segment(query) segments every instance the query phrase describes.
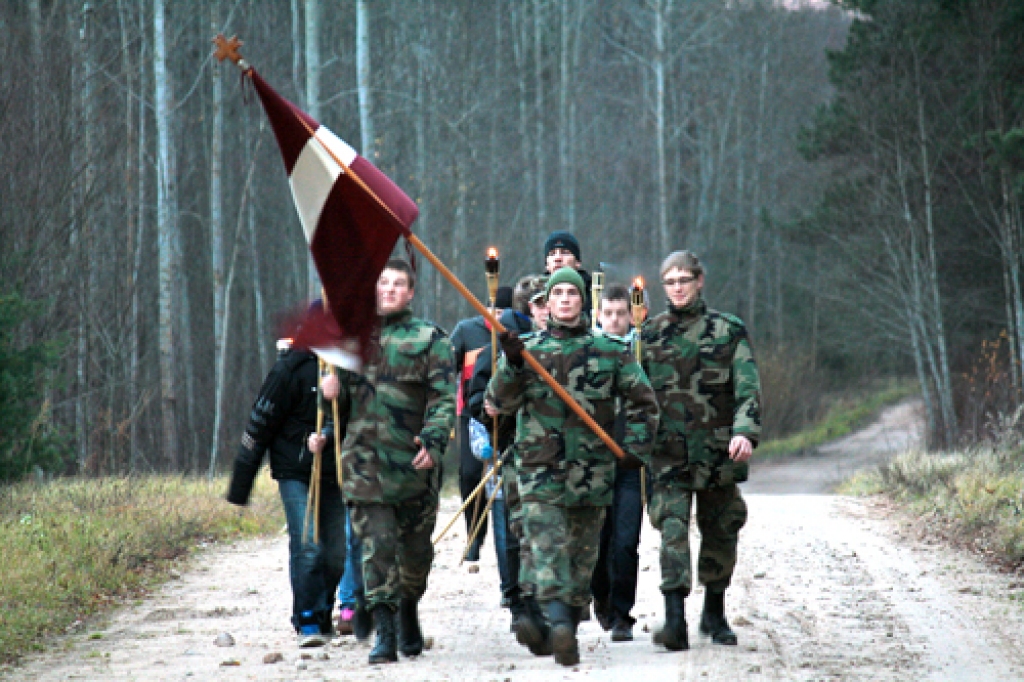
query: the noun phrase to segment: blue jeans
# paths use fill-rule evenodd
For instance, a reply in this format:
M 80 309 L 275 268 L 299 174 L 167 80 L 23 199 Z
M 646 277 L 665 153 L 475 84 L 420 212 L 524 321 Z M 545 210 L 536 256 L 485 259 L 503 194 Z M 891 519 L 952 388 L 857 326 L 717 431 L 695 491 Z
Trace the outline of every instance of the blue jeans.
M 500 588 L 503 595 L 507 595 L 509 590 L 518 585 L 518 569 L 516 576 L 510 575 L 508 563 L 507 546 L 508 536 L 507 532 L 508 526 L 506 516 L 506 508 L 503 499 L 496 498 L 493 503 L 491 511 L 494 536 L 494 541 L 500 580 Z
M 592 577 L 591 588 L 594 597 L 599 604 L 607 605 L 610 617 L 620 619 L 630 624 L 635 622 L 630 613 L 636 600 L 638 569 L 638 550 L 642 520 L 642 508 L 640 478 L 641 471 L 637 469 L 631 470 L 619 468 L 616 473 L 613 503 L 608 512 L 602 529 L 599 558 Z
M 346 554 L 345 512 L 340 489 L 332 477 L 323 479 L 321 490 L 319 529 L 319 542 L 314 544 L 312 517 L 303 542 L 303 534 L 309 489 L 308 482 L 297 480 L 278 480 L 279 489 L 286 517 L 289 536 L 289 570 L 293 599 L 292 625 L 297 629 L 311 620 L 300 618 L 303 612 L 310 611 L 323 631 L 330 626 L 335 594 L 344 571 Z
M 363 593 L 362 560 L 361 543 L 352 528 L 349 510 L 346 505 L 345 514 L 347 541 L 347 550 L 344 574 L 339 585 L 337 597 L 338 601 L 342 607 L 354 608 L 357 604 L 357 594 Z

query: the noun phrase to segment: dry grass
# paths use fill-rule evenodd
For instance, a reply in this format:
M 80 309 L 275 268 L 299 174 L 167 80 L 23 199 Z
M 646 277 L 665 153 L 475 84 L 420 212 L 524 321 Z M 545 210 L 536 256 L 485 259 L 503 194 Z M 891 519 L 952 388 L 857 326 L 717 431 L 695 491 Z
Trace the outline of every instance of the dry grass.
M 271 531 L 284 523 L 275 486 L 265 472 L 259 479 L 250 508 L 241 510 L 223 500 L 228 481 L 173 477 L 66 479 L 43 485 L 21 484 L 0 489 L 0 646 L 0 662 L 11 662 L 23 653 L 39 647 L 46 636 L 67 631 L 76 624 L 127 596 L 136 595 L 166 577 L 172 561 L 186 555 L 201 543 Z
M 856 494 L 887 494 L 910 508 L 915 515 L 927 516 L 938 521 L 953 539 L 983 553 L 1001 564 L 1013 567 L 1024 567 L 1024 453 L 1018 440 L 994 442 L 956 451 L 933 453 L 913 451 L 902 454 L 877 470 L 859 474 L 842 487 L 841 492 Z

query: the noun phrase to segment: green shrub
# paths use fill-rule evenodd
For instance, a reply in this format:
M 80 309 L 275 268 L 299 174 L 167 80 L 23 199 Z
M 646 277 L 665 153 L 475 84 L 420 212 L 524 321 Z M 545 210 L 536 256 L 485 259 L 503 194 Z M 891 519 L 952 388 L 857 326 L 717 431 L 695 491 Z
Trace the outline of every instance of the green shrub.
M 62 341 L 32 341 L 25 331 L 29 322 L 39 315 L 42 308 L 41 304 L 27 301 L 17 293 L 0 293 L 0 482 L 17 480 L 37 466 L 45 470 L 57 470 L 67 445 L 53 430 L 49 417 L 49 404 L 44 398 L 44 370 L 58 359 Z

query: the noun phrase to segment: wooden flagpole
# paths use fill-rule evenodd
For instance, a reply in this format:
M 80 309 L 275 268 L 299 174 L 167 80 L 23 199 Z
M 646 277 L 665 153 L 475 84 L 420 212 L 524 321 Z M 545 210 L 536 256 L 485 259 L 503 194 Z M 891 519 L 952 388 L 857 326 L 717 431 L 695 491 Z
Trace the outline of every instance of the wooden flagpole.
M 499 333 L 508 331 L 476 297 L 418 237 L 402 224 L 398 217 L 357 174 L 352 171 L 335 153 L 316 136 L 316 132 L 300 117 L 296 116 L 297 120 L 354 182 L 384 210 L 393 220 L 394 225 L 414 248 L 435 267 L 446 280 L 467 300 L 477 313 L 483 316 Z M 620 460 L 626 456 L 621 448 L 550 374 L 528 350 L 521 353 L 527 363 L 601 440 Z M 218 47 L 215 56 L 218 60 L 231 59 L 251 78 L 251 67 L 236 50 L 243 44 L 235 36 L 228 40 L 220 33 L 214 40 Z

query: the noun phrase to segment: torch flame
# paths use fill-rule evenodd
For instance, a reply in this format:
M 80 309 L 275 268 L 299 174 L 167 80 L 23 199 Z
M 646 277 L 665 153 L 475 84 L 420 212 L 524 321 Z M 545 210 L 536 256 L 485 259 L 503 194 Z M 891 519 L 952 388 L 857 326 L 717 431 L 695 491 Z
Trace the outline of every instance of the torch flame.
M 635 278 L 633 283 L 635 288 L 642 290 L 644 289 L 644 282 L 643 277 L 639 276 Z
M 493 247 L 489 247 L 487 250 L 487 255 L 488 259 L 494 259 L 498 258 L 498 252 L 497 248 Z

